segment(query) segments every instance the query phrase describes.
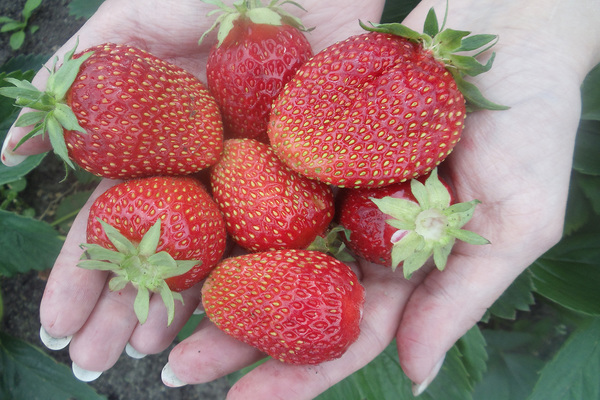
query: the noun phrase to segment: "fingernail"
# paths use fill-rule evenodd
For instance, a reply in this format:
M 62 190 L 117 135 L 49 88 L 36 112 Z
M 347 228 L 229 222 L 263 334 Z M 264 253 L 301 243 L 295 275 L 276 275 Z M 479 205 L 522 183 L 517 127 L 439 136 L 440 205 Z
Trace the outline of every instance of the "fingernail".
M 72 366 L 72 370 L 75 377 L 79 380 L 85 382 L 89 382 L 93 381 L 102 375 L 102 371 L 92 371 L 86 370 L 80 367 L 75 363 L 73 361 Z
M 200 315 L 205 314 L 205 313 L 204 309 L 203 309 L 199 307 L 194 310 L 193 315 Z
M 161 374 L 161 378 L 163 382 L 166 386 L 173 387 L 181 387 L 187 385 L 187 384 L 176 377 L 169 364 L 168 362 L 163 368 Z
M 135 359 L 141 359 L 145 357 L 147 355 L 138 351 L 132 346 L 128 343 L 126 346 L 125 351 L 128 356 Z
M 6 137 L 3 144 L 1 152 L 1 159 L 3 164 L 9 167 L 15 166 L 23 162 L 27 157 L 27 156 L 15 154 L 9 146 L 10 136 L 10 131 Z
M 73 336 L 68 336 L 60 338 L 56 338 L 50 335 L 42 326 L 40 329 L 40 338 L 43 343 L 48 349 L 53 350 L 59 350 L 63 349 L 68 346 Z
M 424 381 L 419 384 L 412 384 L 412 391 L 415 397 L 420 395 L 428 388 L 431 383 L 435 378 L 439 372 L 443 364 L 445 358 L 445 354 L 440 361 L 439 360 L 432 370 L 429 375 Z

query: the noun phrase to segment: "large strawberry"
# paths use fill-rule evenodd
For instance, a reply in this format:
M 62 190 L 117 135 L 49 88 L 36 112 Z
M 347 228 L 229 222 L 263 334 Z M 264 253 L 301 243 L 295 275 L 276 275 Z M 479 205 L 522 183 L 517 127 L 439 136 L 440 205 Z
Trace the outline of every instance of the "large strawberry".
M 463 79 L 463 74 L 476 75 L 491 68 L 493 56 L 485 66 L 470 57 L 453 53 L 471 50 L 494 41 L 496 37 L 489 35 L 466 36 L 470 33 L 448 29 L 438 32 L 436 14 L 431 12 L 426 23 L 426 34 L 420 34 L 399 24 L 387 24 L 364 27 L 372 31 L 350 37 L 319 52 L 299 69 L 274 103 L 268 134 L 274 150 L 283 161 L 299 173 L 339 186 L 350 187 L 376 187 L 407 180 L 429 172 L 448 156 L 460 138 L 466 114 L 465 98 L 471 105 L 493 109 L 504 108 L 486 100 L 476 88 Z
M 344 189 L 338 198 L 339 223 L 351 233 L 346 238 L 346 243 L 357 255 L 370 261 L 395 268 L 402 264 L 404 275 L 408 278 L 432 257 L 438 269 L 444 270 L 449 254 L 457 239 L 473 244 L 486 244 L 490 242 L 477 234 L 461 228 L 470 220 L 479 201 L 475 200 L 456 204 L 450 187 L 438 177 L 436 168 L 427 178 L 423 176 L 410 182 L 398 183 L 379 188 Z
M 55 152 L 71 166 L 73 161 L 89 172 L 107 178 L 130 178 L 154 175 L 193 173 L 215 163 L 222 150 L 222 123 L 217 104 L 204 85 L 191 74 L 140 49 L 126 45 L 102 44 L 76 55 L 74 49 L 66 55 L 63 65 L 50 75 L 45 92 L 41 92 L 26 81 L 10 80 L 16 86 L 2 89 L 2 94 L 16 99 L 17 105 L 40 110 L 23 115 L 17 123 L 22 126 L 37 124 L 34 130 L 22 140 L 47 132 Z
M 189 288 L 205 278 L 222 257 L 225 249 L 226 233 L 224 222 L 217 206 L 200 183 L 192 177 L 153 177 L 128 180 L 109 189 L 98 197 L 91 206 L 87 230 L 87 244 L 83 245 L 85 252 L 79 266 L 91 269 L 109 270 L 115 273 L 109 284 L 112 290 L 121 290 L 129 281 L 139 290 L 135 303 L 135 310 L 140 322 L 144 322 L 148 313 L 149 290 L 160 293 L 168 309 L 170 323 L 173 318 L 174 298 L 181 299 L 180 291 Z
M 270 252 L 254 253 L 223 260 L 211 273 L 202 288 L 204 308 L 210 320 L 223 331 L 237 339 L 255 347 L 276 359 L 289 363 L 300 364 L 316 364 L 340 357 L 359 335 L 364 298 L 364 289 L 348 266 L 332 257 L 317 251 L 295 250 L 281 250 Z
M 239 245 L 250 251 L 261 251 L 292 248 L 306 248 L 318 236 L 324 233 L 334 215 L 334 203 L 332 190 L 328 185 L 305 177 L 291 170 L 277 158 L 269 146 L 254 139 L 227 139 L 224 144 L 223 156 L 211 169 L 211 184 L 213 197 L 224 215 L 228 232 Z
M 271 1 L 266 7 L 258 0 L 242 0 L 234 3 L 232 7 L 226 6 L 219 1 L 211 3 L 220 5 L 222 13 L 211 29 L 220 24 L 218 35 L 218 43 L 212 47 L 207 64 L 207 83 L 210 90 L 217 100 L 222 113 L 226 137 L 244 137 L 267 141 L 266 130 L 273 101 L 292 76 L 296 69 L 306 61 L 312 54 L 311 46 L 301 31 L 305 30 L 300 21 L 279 7 L 280 1 Z M 287 0 L 282 3 L 293 3 Z

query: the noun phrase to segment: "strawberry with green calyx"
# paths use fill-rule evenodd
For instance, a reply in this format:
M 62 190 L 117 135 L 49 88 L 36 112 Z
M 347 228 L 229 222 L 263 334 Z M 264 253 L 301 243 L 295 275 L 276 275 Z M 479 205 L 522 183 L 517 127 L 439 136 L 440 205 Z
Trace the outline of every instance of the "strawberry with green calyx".
M 226 6 L 220 0 L 204 1 L 219 7 L 211 13 L 221 13 L 211 28 L 200 38 L 202 42 L 208 33 L 218 26 L 217 42 L 211 49 L 207 65 L 207 85 L 219 104 L 227 137 L 234 138 L 253 138 L 264 142 L 268 141 L 266 133 L 272 102 L 299 66 L 303 64 L 312 54 L 311 46 L 303 34 L 304 28 L 300 20 L 284 10 L 281 6 L 288 3 L 301 8 L 296 2 L 272 0 L 266 7 L 258 0 L 246 0 L 234 2 L 233 7 Z
M 421 51 L 428 54 L 445 65 L 446 69 L 451 73 L 460 91 L 463 95 L 467 103 L 468 111 L 479 109 L 500 110 L 506 110 L 508 107 L 494 103 L 485 98 L 477 87 L 471 83 L 465 81 L 464 76 L 476 76 L 491 69 L 495 56 L 493 52 L 485 64 L 481 64 L 475 57 L 490 49 L 498 40 L 498 35 L 482 34 L 473 35 L 468 31 L 461 31 L 450 29 L 444 29 L 447 15 L 447 9 L 441 28 L 439 26 L 437 17 L 433 8 L 429 12 L 425 21 L 423 33 L 415 31 L 399 23 L 377 24 L 366 25 L 360 21 L 361 27 L 368 31 L 390 34 L 405 38 L 420 45 Z M 456 53 L 478 51 L 475 55 L 465 55 Z
M 150 291 L 161 294 L 168 311 L 168 324 L 172 322 L 174 314 L 174 299 L 182 300 L 180 292 L 189 288 L 205 278 L 222 257 L 225 250 L 226 234 L 224 222 L 217 206 L 200 183 L 191 177 L 153 177 L 129 180 L 112 187 L 99 196 L 91 206 L 87 230 L 87 244 L 81 245 L 85 250 L 79 266 L 84 268 L 111 271 L 116 275 L 109 282 L 110 290 L 121 290 L 129 281 L 139 290 L 133 307 L 140 322 L 145 323 L 148 313 Z
M 223 156 L 211 169 L 210 179 L 213 197 L 224 216 L 229 234 L 238 245 L 252 252 L 294 248 L 305 248 L 326 230 L 334 215 L 334 201 L 332 189 L 326 184 L 309 179 L 291 170 L 277 158 L 268 145 L 253 139 L 229 139 L 224 142 Z
M 66 54 L 62 67 L 51 69 L 45 92 L 40 91 L 28 82 L 11 80 L 15 87 L 3 88 L 0 94 L 16 99 L 17 106 L 32 108 L 36 111 L 24 114 L 17 122 L 17 126 L 35 125 L 34 129 L 20 141 L 19 145 L 33 136 L 47 134 L 56 154 L 69 165 L 77 164 L 92 174 L 106 178 L 123 179 L 157 175 L 181 175 L 194 173 L 215 163 L 222 149 L 223 127 L 217 104 L 204 85 L 193 75 L 142 50 L 131 46 L 106 43 L 77 54 L 74 49 Z
M 223 260 L 209 275 L 202 289 L 202 301 L 208 317 L 217 327 L 229 335 L 254 347 L 280 361 L 295 364 L 317 364 L 339 358 L 359 336 L 365 292 L 353 271 L 345 264 L 328 255 L 317 251 L 295 250 L 279 250 L 275 251 L 248 254 Z
M 375 25 L 369 29 L 378 31 L 359 34 L 334 44 L 316 54 L 299 69 L 274 102 L 268 133 L 273 150 L 290 168 L 309 177 L 337 186 L 350 188 L 383 186 L 412 179 L 428 173 L 445 159 L 459 142 L 463 130 L 467 110 L 465 99 L 474 106 L 496 109 L 503 108 L 481 98 L 471 85 L 462 80 L 462 74 L 474 75 L 491 68 L 491 60 L 484 66 L 472 58 L 453 54 L 457 50 L 474 50 L 477 45 L 487 45 L 495 41 L 495 36 L 480 35 L 465 37 L 466 33 L 448 30 L 440 32 L 431 41 L 434 49 L 424 47 L 425 39 L 410 39 L 392 34 L 408 31 L 400 25 Z M 429 33 L 438 32 L 431 20 L 436 15 L 431 12 L 424 30 Z M 451 61 L 453 65 L 448 66 L 434 54 L 440 54 Z M 451 39 L 447 44 L 445 38 Z
M 461 229 L 472 216 L 477 200 L 456 204 L 450 185 L 437 176 L 437 168 L 428 176 L 422 176 L 409 182 L 399 183 L 378 188 L 344 189 L 338 197 L 339 224 L 350 232 L 345 241 L 350 249 L 358 256 L 375 263 L 394 268 L 402 263 L 405 276 L 408 277 L 419 268 L 433 255 L 435 263 L 440 270 L 445 267 L 447 257 L 457 238 L 472 244 L 485 244 L 489 241 L 474 233 Z

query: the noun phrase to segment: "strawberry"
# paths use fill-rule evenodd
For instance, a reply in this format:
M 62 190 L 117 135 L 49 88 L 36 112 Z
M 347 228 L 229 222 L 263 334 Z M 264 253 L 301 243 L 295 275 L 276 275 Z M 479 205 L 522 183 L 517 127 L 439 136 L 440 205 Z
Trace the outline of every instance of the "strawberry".
M 422 176 L 418 179 L 377 188 L 344 189 L 338 198 L 339 223 L 351 233 L 346 238 L 347 246 L 361 257 L 369 261 L 395 268 L 402 263 L 405 277 L 408 278 L 432 257 L 438 269 L 444 270 L 449 254 L 457 239 L 473 244 L 483 245 L 490 242 L 477 234 L 461 228 L 472 218 L 478 200 L 455 204 L 454 196 L 448 184 L 438 177 L 437 168 L 427 177 Z
M 227 137 L 234 138 L 253 138 L 266 142 L 267 138 L 266 132 L 271 108 L 273 101 L 296 70 L 301 65 L 312 55 L 312 48 L 303 33 L 305 29 L 299 19 L 294 17 L 279 7 L 280 4 L 290 3 L 299 6 L 291 1 L 273 1 L 266 7 L 258 0 L 242 0 L 234 3 L 233 7 L 226 6 L 220 2 L 209 2 L 220 5 L 222 13 L 209 31 L 220 25 L 218 33 L 218 43 L 211 48 L 207 64 L 207 85 L 219 104 Z
M 109 283 L 112 290 L 121 290 L 129 281 L 139 290 L 135 303 L 135 311 L 141 323 L 145 322 L 148 312 L 149 290 L 160 293 L 169 311 L 169 324 L 173 318 L 174 298 L 181 300 L 180 291 L 189 288 L 205 278 L 222 257 L 225 249 L 226 237 L 225 225 L 217 206 L 200 183 L 192 177 L 142 177 L 123 182 L 107 190 L 96 199 L 90 209 L 87 230 L 87 244 L 83 245 L 85 251 L 79 266 L 84 268 L 107 270 L 116 273 Z
M 268 133 L 273 150 L 292 169 L 307 176 L 341 187 L 376 187 L 404 181 L 427 173 L 446 158 L 460 139 L 467 110 L 465 99 L 473 106 L 495 109 L 505 108 L 485 100 L 477 89 L 463 79 L 463 74 L 475 75 L 491 68 L 493 56 L 485 66 L 471 57 L 453 53 L 473 49 L 496 40 L 493 35 L 477 35 L 466 37 L 470 33 L 446 29 L 438 33 L 435 13 L 431 12 L 425 25 L 427 34 L 420 34 L 399 24 L 386 24 L 362 27 L 371 30 L 332 45 L 318 53 L 299 69 L 274 103 Z
M 224 216 L 228 232 L 236 243 L 252 252 L 270 250 L 307 247 L 315 238 L 326 230 L 334 215 L 334 203 L 332 190 L 328 185 L 307 178 L 296 173 L 283 164 L 272 151 L 269 146 L 254 139 L 229 139 L 224 142 L 224 150 L 222 158 L 212 167 L 210 179 L 213 197 Z
M 210 274 L 202 289 L 202 301 L 208 317 L 219 328 L 233 337 L 255 347 L 274 358 L 287 363 L 300 364 L 316 364 L 340 357 L 359 335 L 364 298 L 364 289 L 348 266 L 328 255 L 317 251 L 295 250 L 280 250 L 270 252 L 254 253 L 223 260 Z
M 136 47 L 108 43 L 97 46 L 76 55 L 74 49 L 66 55 L 62 67 L 52 72 L 45 92 L 41 92 L 26 81 L 11 80 L 15 87 L 5 88 L 1 94 L 17 99 L 16 104 L 40 110 L 23 115 L 16 124 L 22 126 L 37 124 L 33 131 L 21 141 L 47 131 L 55 152 L 72 167 L 73 161 L 84 169 L 101 177 L 123 179 L 155 175 L 192 173 L 214 164 L 222 151 L 222 123 L 217 104 L 204 85 L 191 74 Z

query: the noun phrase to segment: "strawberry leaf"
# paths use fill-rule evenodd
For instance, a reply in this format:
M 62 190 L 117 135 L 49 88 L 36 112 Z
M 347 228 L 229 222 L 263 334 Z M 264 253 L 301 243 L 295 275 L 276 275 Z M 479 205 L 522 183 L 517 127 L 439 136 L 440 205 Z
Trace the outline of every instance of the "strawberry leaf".
M 149 306 L 150 296 L 149 292 L 147 288 L 140 285 L 137 289 L 137 294 L 134 301 L 134 310 L 137 317 L 141 325 L 146 322 L 149 312 Z M 166 309 L 169 309 L 170 304 L 168 304 Z

